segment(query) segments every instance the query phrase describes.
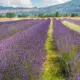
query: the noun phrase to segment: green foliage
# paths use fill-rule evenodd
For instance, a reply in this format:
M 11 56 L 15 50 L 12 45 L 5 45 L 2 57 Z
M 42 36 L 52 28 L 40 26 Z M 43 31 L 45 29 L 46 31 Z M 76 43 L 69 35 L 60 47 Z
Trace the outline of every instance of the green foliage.
M 69 61 L 74 59 L 75 56 L 78 52 L 80 48 L 80 46 L 75 46 L 77 47 L 73 47 L 73 49 L 68 53 L 70 53 L 69 56 Z
M 78 46 L 76 47 L 74 47 L 71 51 L 70 49 L 69 53 L 64 53 L 66 52 L 62 53 L 62 54 L 59 58 L 61 70 L 61 72 L 67 80 L 69 80 L 70 75 L 71 77 L 71 72 L 70 61 L 73 61 L 74 59 L 74 58 L 78 52 L 78 51 L 80 47 Z
M 73 13 L 72 12 L 71 17 L 77 17 L 79 15 L 77 13 Z
M 48 38 L 46 41 L 45 46 L 46 51 L 47 49 L 47 54 L 46 59 L 43 66 L 45 70 L 44 71 L 42 78 L 39 80 L 64 80 L 62 74 L 60 74 L 60 66 L 58 56 L 56 52 L 56 49 L 55 42 L 52 38 L 53 30 L 53 22 L 51 19 L 51 21 L 48 32 L 47 34 Z
M 48 38 L 46 43 L 45 47 L 47 51 L 52 51 L 57 50 L 56 46 L 53 45 L 55 45 L 54 40 L 52 40 Z
M 23 13 L 23 14 L 18 15 L 19 18 L 24 18 L 30 16 L 28 15 Z
M 55 15 L 53 14 L 45 14 L 44 17 L 55 17 Z
M 4 17 L 2 16 L 4 15 L 0 15 L 0 18 Z
M 14 13 L 6 13 L 6 17 L 8 18 L 12 18 L 16 17 L 16 14 Z
M 41 14 L 36 15 L 39 17 L 43 17 L 45 16 L 41 13 Z
M 64 14 L 61 16 L 65 17 L 69 17 L 71 15 L 69 14 Z
M 39 13 L 41 14 L 36 14 L 35 17 L 42 17 L 40 18 L 49 17 L 60 17 L 61 15 L 60 16 L 59 12 L 54 13 L 56 14 L 47 14 Z
M 6 16 L 2 14 L 0 14 L 0 18 L 5 18 Z
M 69 57 L 67 53 L 63 53 L 62 56 L 63 57 L 59 57 L 60 65 L 61 71 L 60 69 L 61 73 L 62 75 L 63 73 L 64 78 L 67 78 L 68 79 L 70 75 L 70 65 L 68 61 L 69 59 Z
M 59 12 L 56 12 L 55 15 L 55 17 L 60 17 L 60 16 Z
M 80 15 L 76 13 L 68 14 L 61 14 L 58 12 L 50 14 L 44 14 L 42 13 L 34 15 L 36 17 L 42 17 L 40 18 L 49 17 L 70 17 L 68 16 L 75 17 L 79 17 Z

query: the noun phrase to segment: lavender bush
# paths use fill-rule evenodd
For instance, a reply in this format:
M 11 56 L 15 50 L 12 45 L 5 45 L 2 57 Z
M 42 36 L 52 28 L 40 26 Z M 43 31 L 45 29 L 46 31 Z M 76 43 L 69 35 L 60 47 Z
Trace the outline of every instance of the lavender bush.
M 79 77 L 80 73 L 80 63 L 79 65 L 80 61 L 79 56 L 80 58 L 79 54 L 80 56 L 80 34 L 72 30 L 71 30 L 63 25 L 62 23 L 61 25 L 61 22 L 55 19 L 54 20 L 54 30 L 53 37 L 55 40 L 56 44 L 58 48 L 58 52 L 61 59 L 61 65 L 64 70 L 63 69 L 63 73 L 67 74 L 65 75 L 66 79 L 67 80 L 79 80 L 80 79 L 80 75 Z
M 19 21 L 15 21 L 11 22 L 13 21 L 9 22 L 2 22 L 0 25 L 0 40 L 7 38 L 12 36 L 18 32 L 22 31 L 23 30 L 27 29 L 31 26 L 40 22 L 42 20 L 21 20 Z
M 38 80 L 38 79 L 40 76 L 42 72 L 42 65 L 44 61 L 44 57 L 46 52 L 44 48 L 44 44 L 47 36 L 47 33 L 49 25 L 50 20 L 49 19 L 45 21 L 46 20 L 44 20 L 38 24 L 35 25 L 31 27 L 30 28 L 16 34 L 15 36 L 11 37 L 8 39 L 1 41 L 0 46 L 0 65 L 1 63 L 0 68 L 0 80 Z
M 80 20 L 71 19 L 65 18 L 63 18 L 62 21 L 67 21 L 80 25 Z

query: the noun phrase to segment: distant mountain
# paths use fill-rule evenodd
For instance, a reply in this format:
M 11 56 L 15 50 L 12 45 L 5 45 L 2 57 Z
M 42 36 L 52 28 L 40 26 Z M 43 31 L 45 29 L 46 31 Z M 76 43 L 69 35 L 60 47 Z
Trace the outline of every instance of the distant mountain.
M 6 7 L 0 6 L 0 14 L 4 14 L 12 12 L 10 13 L 16 13 L 17 15 L 20 14 L 24 14 L 22 13 L 27 14 L 33 15 L 33 12 L 37 12 L 35 11 L 39 8 L 35 7 L 31 8 L 17 7 Z
M 24 10 L 22 9 L 25 9 L 25 13 L 32 15 L 43 13 L 44 14 L 51 14 L 57 12 L 57 11 L 62 14 L 71 13 L 79 13 L 80 15 L 80 0 L 73 0 L 65 3 L 52 6 L 43 8 L 39 8 L 35 7 L 33 8 L 29 8 L 16 7 L 18 8 L 10 7 L 4 7 L 0 6 L 0 10 L 4 10 L 9 9 L 7 10 L 12 9 L 14 10 L 21 9 L 23 13 Z M 20 12 L 16 11 L 18 12 L 16 13 L 21 13 L 21 10 Z M 28 11 L 27 13 L 27 8 L 28 10 Z M 30 9 L 32 10 L 29 10 Z
M 31 9 L 31 8 L 19 7 L 8 7 L 0 6 L 0 10 L 4 10 L 9 9 L 7 10 L 12 9 Z M 38 7 L 34 7 L 32 8 L 36 8 Z
M 63 14 L 70 13 L 79 13 L 80 15 L 80 0 L 73 0 L 65 3 L 52 6 L 44 8 L 40 8 L 36 13 L 40 13 L 49 14 L 54 13 L 58 11 L 58 12 Z
M 6 7 L 0 6 L 0 10 L 11 9 L 13 7 Z

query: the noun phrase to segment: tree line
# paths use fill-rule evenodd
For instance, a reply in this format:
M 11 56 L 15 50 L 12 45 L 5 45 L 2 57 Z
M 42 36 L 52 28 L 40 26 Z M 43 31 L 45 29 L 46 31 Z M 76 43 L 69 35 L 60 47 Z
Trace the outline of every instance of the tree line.
M 61 14 L 58 12 L 57 12 L 53 14 L 44 14 L 42 13 L 31 16 L 34 17 L 42 17 L 40 18 L 49 17 L 80 17 L 80 15 L 76 13 L 68 14 Z M 7 17 L 8 18 L 12 18 L 16 17 L 21 18 L 30 17 L 30 15 L 22 13 L 23 14 L 18 14 L 18 15 L 15 13 L 6 13 L 5 15 L 1 14 L 0 13 L 0 18 Z
M 20 17 L 18 18 L 28 17 L 29 15 L 23 13 L 18 15 L 15 13 L 6 13 L 5 15 L 1 14 L 0 13 L 0 18 L 6 17 L 7 18 L 11 18 Z

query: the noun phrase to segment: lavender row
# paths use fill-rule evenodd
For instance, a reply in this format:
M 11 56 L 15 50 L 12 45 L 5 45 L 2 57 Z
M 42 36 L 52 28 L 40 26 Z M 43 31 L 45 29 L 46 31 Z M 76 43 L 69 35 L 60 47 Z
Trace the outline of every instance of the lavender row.
M 59 50 L 63 51 L 64 52 L 68 52 L 70 50 L 72 50 L 70 49 L 74 46 L 74 42 L 73 37 L 71 33 L 71 30 L 66 27 L 62 24 L 61 23 L 61 22 L 55 19 L 54 20 L 54 32 L 53 37 L 55 40 Z
M 4 40 L 0 43 L 0 80 L 39 80 L 36 78 L 39 78 L 42 72 L 41 67 L 42 69 L 42 65 L 44 61 L 44 57 L 46 53 L 45 49 L 44 48 L 44 44 L 47 37 L 47 33 L 50 21 L 49 19 L 47 20 L 45 22 L 45 20 L 39 24 L 37 24 L 33 26 L 28 29 L 27 29 L 22 32 L 18 33 L 14 36 L 8 39 Z
M 60 21 L 67 21 L 80 25 L 80 20 L 71 19 L 65 18 L 64 18 Z
M 70 29 L 65 26 L 59 21 L 55 19 L 54 20 L 54 35 L 53 36 L 56 41 L 57 45 L 58 45 L 58 49 L 59 49 L 64 52 L 67 52 L 71 50 L 73 48 L 71 47 L 80 46 L 80 33 L 78 33 Z
M 22 31 L 23 30 L 27 29 L 31 26 L 40 22 L 42 20 L 20 20 L 22 21 L 10 22 L 6 22 L 8 23 L 4 22 L 6 23 L 0 25 L 0 40 L 2 40 L 11 36 L 12 36 L 18 32 Z
M 80 67 L 79 66 L 80 62 L 80 58 L 79 60 L 80 56 L 80 47 L 77 46 L 80 46 L 80 34 L 76 32 L 69 29 L 62 24 L 61 23 L 61 22 L 55 19 L 54 20 L 54 30 L 53 37 L 55 41 L 60 53 L 70 54 L 70 52 L 72 52 L 74 56 L 74 54 L 75 54 L 74 58 L 70 61 L 71 71 L 71 75 L 73 76 L 70 76 L 70 80 L 79 80 L 80 78 Z M 76 51 L 70 51 L 74 48 L 76 48 L 77 49 L 76 47 L 78 47 L 78 50 L 76 53 Z M 61 55 L 63 54 L 58 54 Z
M 20 20 L 16 20 L 12 21 L 14 20 L 10 21 L 6 21 L 0 22 L 0 26 L 2 24 L 10 24 L 15 23 L 13 24 L 18 23 L 19 23 L 23 21 L 27 21 L 32 20 L 34 19 L 24 19 Z

